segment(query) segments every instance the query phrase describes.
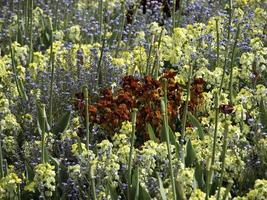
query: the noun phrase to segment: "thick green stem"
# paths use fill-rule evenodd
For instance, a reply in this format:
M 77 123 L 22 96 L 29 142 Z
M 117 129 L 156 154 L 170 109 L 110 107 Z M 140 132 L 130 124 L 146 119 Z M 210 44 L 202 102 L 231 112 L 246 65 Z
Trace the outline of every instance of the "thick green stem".
M 230 180 L 228 183 L 226 190 L 224 194 L 224 196 L 222 200 L 226 200 L 228 196 L 228 195 L 230 192 L 232 186 L 234 182 L 232 181 L 234 180 Z
M 149 50 L 147 60 L 146 71 L 146 75 L 151 75 L 150 72 L 151 74 L 150 65 L 150 60 L 153 48 L 154 41 L 155 37 L 156 36 L 152 35 L 151 40 L 151 42 L 149 46 Z
M 187 92 L 186 100 L 184 104 L 182 118 L 181 122 L 182 124 L 181 136 L 180 155 L 180 159 L 184 164 L 185 162 L 184 157 L 183 144 L 185 137 L 186 125 L 188 109 L 188 105 L 190 96 L 190 93 L 191 80 L 193 68 L 190 64 L 188 76 L 188 80 L 186 92 Z
M 58 28 L 58 16 L 59 2 L 61 0 L 56 0 L 56 5 L 55 12 L 54 16 L 55 14 L 55 22 L 53 23 L 54 25 L 54 29 L 57 30 Z
M 215 199 L 220 200 L 220 193 L 222 185 L 225 169 L 225 164 L 226 152 L 228 151 L 226 151 L 228 140 L 227 142 L 228 133 L 228 129 L 229 123 L 228 125 L 226 121 L 225 123 L 224 130 L 224 136 L 223 145 L 221 157 L 222 164 L 221 166 L 221 170 L 219 182 L 218 189 L 217 198 Z
M 187 119 L 188 105 L 190 96 L 190 92 L 191 80 L 193 68 L 191 64 L 189 68 L 188 79 L 186 92 L 187 94 L 185 104 L 183 110 L 182 123 L 182 127 L 181 136 L 182 140 L 184 139 L 185 135 L 186 123 Z
M 219 120 L 219 97 L 217 93 L 215 93 L 215 98 L 214 96 L 215 102 L 214 101 L 215 107 L 215 127 L 214 131 L 213 142 L 212 155 L 211 160 L 208 161 L 209 164 L 208 165 L 207 169 L 208 173 L 207 178 L 208 179 L 206 189 L 206 198 L 204 199 L 208 200 L 210 194 L 210 190 L 212 182 L 212 175 L 213 171 L 212 167 L 214 166 L 215 160 L 216 147 L 217 139 L 218 126 Z
M 99 36 L 99 42 L 103 41 L 102 40 L 102 36 L 103 22 L 103 0 L 99 0 L 98 14 L 99 24 L 99 33 L 100 31 Z
M 89 150 L 90 138 L 89 121 L 89 114 L 88 107 L 89 105 L 88 90 L 87 86 L 84 86 L 83 89 L 84 98 L 85 102 L 85 110 L 86 126 L 86 146 Z
M 211 165 L 214 165 L 215 161 L 215 154 L 216 150 L 217 136 L 218 129 L 219 117 L 219 97 L 217 93 L 215 93 L 215 127 L 214 132 L 213 143 L 212 156 Z
M 30 0 L 29 13 L 29 38 L 30 42 L 29 47 L 29 53 L 28 64 L 32 62 L 33 52 L 33 36 L 32 34 L 33 30 L 32 32 L 33 16 L 33 0 Z
M 121 18 L 119 31 L 117 40 L 117 47 L 115 53 L 115 57 L 119 56 L 118 55 L 119 49 L 120 51 L 120 46 L 123 34 L 123 32 L 125 24 L 125 0 L 122 0 L 122 4 L 121 9 L 122 16 Z
M 155 59 L 153 64 L 152 73 L 151 71 L 152 76 L 156 79 L 158 78 L 158 75 L 160 67 L 160 47 L 162 39 L 163 31 L 164 29 L 162 28 L 159 36 L 158 43 L 156 50 L 156 54 Z
M 90 126 L 89 117 L 89 113 L 88 109 L 89 103 L 88 90 L 87 86 L 85 86 L 83 87 L 83 91 L 85 102 L 85 110 L 86 126 L 86 148 L 88 151 L 89 153 L 90 145 L 90 135 L 89 124 Z M 93 178 L 93 172 L 91 170 L 91 166 L 89 162 L 89 177 L 91 185 L 92 192 L 90 189 L 89 194 L 92 193 L 93 199 L 94 200 L 98 199 L 97 198 L 96 195 L 95 182 Z
M 235 41 L 233 47 L 231 59 L 230 68 L 230 81 L 229 85 L 230 97 L 230 103 L 233 104 L 233 72 L 234 62 L 236 55 L 236 49 L 237 41 L 239 36 L 240 30 L 240 24 L 238 24 L 237 29 L 236 35 L 235 37 Z
M 230 38 L 231 34 L 232 18 L 232 0 L 229 0 L 229 7 L 230 5 L 229 12 L 229 17 L 228 26 L 227 39 L 227 43 L 225 49 L 226 47 L 225 51 L 225 55 L 224 55 L 225 57 L 223 71 L 222 77 L 219 89 L 219 96 L 221 95 L 222 87 L 223 85 L 226 72 L 226 70 L 228 63 L 229 57 L 228 59 L 229 53 Z
M 163 99 L 161 99 L 161 109 L 163 120 L 164 129 L 166 140 L 168 153 L 169 167 L 170 174 L 171 178 L 172 189 L 173 195 L 173 200 L 176 200 L 177 198 L 176 193 L 176 189 L 175 178 L 173 170 L 172 159 L 171 149 L 169 135 L 169 128 L 167 116 L 166 106 Z
M 2 146 L 2 131 L 0 128 L 0 177 L 1 179 L 4 175 L 3 161 Z
M 53 118 L 53 97 L 52 99 L 53 94 L 53 90 L 54 74 L 54 58 L 55 56 L 53 52 L 53 40 L 52 29 L 51 31 L 51 41 L 50 54 L 50 58 L 51 74 L 50 86 L 49 103 L 49 125 L 52 126 Z
M 172 16 L 172 34 L 176 26 L 176 5 L 177 1 L 175 0 L 173 0 Z M 179 1 L 179 7 L 180 5 L 182 1 L 182 0 Z M 179 8 L 179 16 L 180 18 L 180 11 L 181 11 Z M 177 19 L 179 20 L 179 18 Z
M 216 67 L 219 67 L 219 58 L 220 52 L 219 37 L 219 33 L 220 35 L 219 30 L 219 21 L 218 23 L 219 19 L 216 18 L 216 56 L 217 54 L 216 63 Z
M 102 86 L 103 81 L 102 66 L 102 62 L 104 51 L 104 50 L 106 43 L 106 28 L 104 28 L 104 37 L 102 39 L 102 45 L 100 55 L 98 62 L 97 73 L 98 77 L 96 78 L 98 78 L 97 87 L 100 88 L 98 87 Z
M 46 119 L 45 115 L 46 117 L 45 110 L 45 105 L 43 104 L 41 104 L 41 124 L 40 124 L 42 132 L 41 145 L 41 159 L 42 163 L 45 163 L 45 117 Z
M 178 20 L 178 26 L 182 25 L 181 24 L 181 18 L 183 10 L 183 0 L 179 0 L 179 7 Z M 176 27 L 175 25 L 174 28 Z
M 129 155 L 128 162 L 128 185 L 127 190 L 128 200 L 132 199 L 131 198 L 131 193 L 132 179 L 131 181 L 132 175 L 132 165 L 133 153 L 134 145 L 135 135 L 136 125 L 137 109 L 133 109 L 132 116 L 132 130 L 131 139 L 130 143 L 131 143 Z
M 213 169 L 211 165 L 211 158 L 208 158 L 207 165 L 206 163 L 207 167 L 206 169 L 207 171 L 206 189 L 206 193 L 205 200 L 208 200 L 209 199 L 210 191 L 210 190 L 212 183 Z

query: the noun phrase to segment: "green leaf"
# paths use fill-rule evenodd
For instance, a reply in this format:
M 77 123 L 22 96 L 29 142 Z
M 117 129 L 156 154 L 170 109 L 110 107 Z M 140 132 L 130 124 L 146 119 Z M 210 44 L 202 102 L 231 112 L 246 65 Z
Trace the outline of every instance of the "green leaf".
M 42 116 L 41 112 L 42 114 L 42 109 L 40 103 L 37 103 L 37 122 L 38 130 L 41 135 L 42 131 L 42 126 L 41 127 L 42 121 Z M 48 122 L 46 112 L 45 113 L 45 130 L 43 130 L 44 132 L 48 132 L 50 131 L 50 127 Z
M 261 99 L 259 109 L 260 120 L 263 127 L 263 130 L 266 131 L 267 131 L 267 112 L 266 107 L 267 109 L 266 103 L 262 100 L 264 99 Z
M 69 111 L 65 113 L 59 120 L 52 129 L 52 131 L 54 134 L 66 132 L 65 131 L 68 129 L 71 116 L 71 111 Z
M 180 200 L 186 200 L 186 196 L 184 190 L 183 183 L 182 185 L 181 181 L 176 181 L 175 187 L 176 186 L 177 199 Z
M 195 188 L 199 188 L 203 190 L 204 190 L 205 186 L 204 178 L 204 174 L 203 169 L 202 169 L 200 164 L 198 163 L 200 162 L 196 162 L 195 170 L 194 174 L 194 178 L 197 184 L 196 185 L 197 187 Z
M 26 93 L 24 85 L 21 79 L 21 78 L 18 77 L 18 86 L 19 90 L 18 90 L 20 94 L 20 95 L 23 99 L 24 101 L 28 101 L 28 97 Z
M 149 135 L 150 140 L 154 140 L 152 141 L 157 142 L 158 140 L 156 136 L 155 135 L 153 128 L 150 123 L 147 123 L 147 131 Z
M 45 46 L 47 49 L 51 44 L 52 42 L 51 27 L 50 28 L 51 25 L 48 18 L 47 18 L 43 16 L 41 16 L 41 21 L 42 25 L 41 36 L 42 42 Z
M 200 123 L 195 116 L 190 113 L 192 112 L 188 112 L 188 119 L 189 121 L 193 126 L 197 127 L 197 131 L 200 139 L 203 140 L 204 138 L 204 133 L 202 125 Z
M 159 183 L 159 188 L 162 200 L 167 200 L 165 191 L 163 185 L 161 177 L 160 178 L 159 174 L 157 174 Z
M 139 169 L 138 167 L 133 171 L 132 178 L 132 184 L 131 193 L 135 200 L 139 200 L 139 190 L 140 192 L 139 183 Z
M 173 145 L 175 145 L 179 142 L 177 142 L 175 133 L 172 131 L 171 127 L 169 127 L 169 135 L 170 143 Z
M 186 150 L 185 163 L 186 167 L 188 167 L 192 166 L 194 162 L 196 159 L 196 154 L 192 145 L 191 140 L 188 140 L 186 146 Z
M 169 126 L 169 133 L 170 143 L 175 146 L 175 149 L 177 157 L 178 159 L 179 153 L 179 143 L 178 142 L 175 134 Z
M 48 153 L 48 156 L 51 162 L 58 168 L 60 166 L 60 162 L 56 157 L 55 159 L 52 155 L 51 157 L 51 154 Z
M 111 185 L 113 184 L 109 183 L 108 185 L 108 189 L 112 200 L 117 200 L 118 199 L 118 195 L 115 187 Z
M 33 181 L 34 177 L 34 172 L 29 163 L 27 161 L 25 162 L 26 168 L 26 176 L 27 180 L 32 181 Z
M 140 191 L 139 199 L 146 200 L 151 200 L 151 197 L 147 190 L 140 184 L 139 183 Z

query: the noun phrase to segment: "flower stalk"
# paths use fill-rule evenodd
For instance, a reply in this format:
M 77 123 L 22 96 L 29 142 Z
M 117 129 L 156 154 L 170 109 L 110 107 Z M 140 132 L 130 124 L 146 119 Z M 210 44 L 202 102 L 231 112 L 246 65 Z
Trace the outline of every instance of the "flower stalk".
M 216 199 L 219 200 L 220 200 L 221 193 L 220 195 L 220 193 L 222 185 L 225 169 L 225 162 L 227 146 L 228 140 L 227 142 L 228 132 L 228 128 L 229 124 L 225 121 L 224 132 L 224 137 L 222 150 L 221 159 L 222 163 L 221 168 L 220 178 L 219 180 L 218 191 Z
M 235 37 L 235 41 L 233 47 L 231 59 L 230 68 L 230 81 L 229 85 L 230 97 L 230 104 L 233 104 L 233 72 L 234 62 L 236 55 L 236 48 L 239 35 L 240 31 L 240 24 L 238 24 L 237 29 L 237 31 Z
M 132 165 L 133 153 L 134 145 L 135 135 L 136 125 L 137 111 L 139 111 L 135 108 L 134 110 L 133 108 L 132 115 L 132 131 L 130 143 L 131 143 L 129 155 L 128 162 L 128 184 L 127 191 L 128 199 L 132 199 L 129 197 L 131 197 L 131 193 L 132 179 L 131 181 L 132 175 Z
M 229 15 L 228 19 L 229 17 L 228 26 L 227 37 L 227 41 L 224 57 L 225 57 L 224 61 L 223 72 L 220 85 L 219 90 L 219 95 L 221 94 L 222 88 L 223 85 L 226 72 L 227 64 L 228 66 L 229 54 L 230 38 L 231 34 L 232 18 L 232 0 L 229 0 Z
M 89 113 L 88 109 L 89 103 L 88 90 L 87 86 L 83 86 L 82 90 L 83 90 L 84 97 L 85 103 L 85 109 L 86 127 L 86 148 L 88 152 L 89 153 L 90 148 L 90 132 L 89 125 L 90 127 L 89 117 Z M 90 189 L 89 194 L 92 193 L 93 199 L 94 200 L 96 200 L 97 199 L 96 194 L 95 181 L 94 181 L 92 172 L 90 162 L 89 165 L 89 178 L 91 183 L 92 191 Z M 89 155 L 88 153 L 88 157 Z
M 220 34 L 219 36 L 220 32 L 219 34 L 219 20 L 220 19 L 216 18 L 216 57 L 217 55 L 216 62 L 216 67 L 219 67 L 219 61 L 220 51 L 219 38 Z
M 55 54 L 53 52 L 53 32 L 51 28 L 51 40 L 50 55 L 50 59 L 51 73 L 50 87 L 49 100 L 49 122 L 50 126 L 52 126 L 53 116 L 53 97 L 52 99 L 53 94 L 53 90 L 54 74 L 54 66 Z
M 86 146 L 89 150 L 90 138 L 90 132 L 89 128 L 90 124 L 89 119 L 89 114 L 88 107 L 89 105 L 88 90 L 87 86 L 83 86 L 83 91 L 85 103 L 85 110 L 86 126 Z
M 119 56 L 118 55 L 119 49 L 120 51 L 120 46 L 123 34 L 123 32 L 125 24 L 125 10 L 126 10 L 125 6 L 126 8 L 125 4 L 125 0 L 122 0 L 121 10 L 122 16 L 120 21 L 120 25 L 117 41 L 117 46 L 115 54 L 115 57 Z
M 173 195 L 173 200 L 176 200 L 177 198 L 176 193 L 176 189 L 175 178 L 173 170 L 172 161 L 171 149 L 169 135 L 169 128 L 168 123 L 167 112 L 165 103 L 163 99 L 161 99 L 161 109 L 163 121 L 164 129 L 166 140 L 168 153 L 169 167 L 170 174 L 171 178 L 172 189 Z
M 2 131 L 0 127 L 0 180 L 3 176 L 4 178 L 4 172 L 3 163 L 3 159 L 2 144 Z
M 32 36 L 33 30 L 32 31 L 33 23 L 33 0 L 30 0 L 29 13 L 29 38 L 30 42 L 29 47 L 29 53 L 28 64 L 32 62 L 33 54 L 33 34 Z
M 180 158 L 184 164 L 184 157 L 183 146 L 182 148 L 183 144 L 182 143 L 183 143 L 185 136 L 186 125 L 188 109 L 188 105 L 190 96 L 190 92 L 191 80 L 193 68 L 190 64 L 188 76 L 188 79 L 186 91 L 187 94 L 185 102 L 183 109 L 182 119 L 181 124 L 182 122 L 181 138 L 181 145 L 180 154 Z
M 153 52 L 153 46 L 155 38 L 155 37 L 154 33 L 151 38 L 151 42 L 150 42 L 148 55 L 147 60 L 146 71 L 146 75 L 151 75 L 150 65 L 152 50 Z
M 213 168 L 215 161 L 216 146 L 217 140 L 218 127 L 219 119 L 219 98 L 218 93 L 215 93 L 214 97 L 215 101 L 214 103 L 215 105 L 215 126 L 213 140 L 212 156 L 211 159 L 208 160 L 207 169 L 207 182 L 206 191 L 206 195 L 205 199 L 208 200 L 210 194 L 210 190 L 212 182 Z
M 43 104 L 41 104 L 41 121 L 40 121 L 41 123 L 40 124 L 42 136 L 41 134 L 41 160 L 44 165 L 45 161 L 45 124 L 46 118 L 45 109 L 45 105 Z

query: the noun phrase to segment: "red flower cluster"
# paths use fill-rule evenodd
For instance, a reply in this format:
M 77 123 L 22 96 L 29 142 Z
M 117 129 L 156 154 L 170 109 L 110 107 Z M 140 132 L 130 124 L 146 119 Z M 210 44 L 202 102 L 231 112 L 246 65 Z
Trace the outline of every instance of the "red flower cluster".
M 155 80 L 150 76 L 146 76 L 142 79 L 138 79 L 132 76 L 125 76 L 121 82 L 121 88 L 113 94 L 110 88 L 102 90 L 101 95 L 97 102 L 89 105 L 88 109 L 90 114 L 90 121 L 99 125 L 112 135 L 121 127 L 121 123 L 126 120 L 130 120 L 131 113 L 133 108 L 137 108 L 138 109 L 136 126 L 138 139 L 141 143 L 149 139 L 146 130 L 146 124 L 149 122 L 154 129 L 157 137 L 160 138 L 161 127 L 162 125 L 161 120 L 160 99 L 164 96 L 161 82 L 162 78 L 166 78 L 168 82 L 167 86 L 168 110 L 168 114 L 170 125 L 175 124 L 173 122 L 178 115 L 182 102 L 181 98 L 182 94 L 182 88 L 174 79 L 176 72 L 171 71 L 167 71 L 161 76 L 160 80 Z M 76 95 L 77 99 L 76 104 L 76 108 L 84 114 L 85 107 L 83 103 L 83 95 L 79 93 Z M 194 85 L 191 95 L 196 93 L 200 94 L 203 90 L 196 85 Z M 193 102 L 193 99 L 190 106 L 194 106 L 200 101 Z M 198 83 L 196 79 L 195 82 Z
M 192 112 L 196 111 L 198 105 L 202 105 L 204 102 L 203 103 L 204 99 L 203 93 L 204 91 L 205 82 L 203 78 L 195 78 L 191 86 L 190 93 L 189 110 Z

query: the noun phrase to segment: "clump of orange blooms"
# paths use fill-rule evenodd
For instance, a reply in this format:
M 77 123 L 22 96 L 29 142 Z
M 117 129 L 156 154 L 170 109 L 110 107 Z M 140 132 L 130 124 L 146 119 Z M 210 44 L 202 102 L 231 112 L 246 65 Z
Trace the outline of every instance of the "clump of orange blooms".
M 176 72 L 168 70 L 162 74 L 158 81 L 150 76 L 146 76 L 141 79 L 136 78 L 132 76 L 126 76 L 122 78 L 121 87 L 116 92 L 112 92 L 111 88 L 106 88 L 101 91 L 101 95 L 95 103 L 91 103 L 88 107 L 90 118 L 90 122 L 100 125 L 108 134 L 112 135 L 119 130 L 123 121 L 131 121 L 131 113 L 133 108 L 138 108 L 136 127 L 136 135 L 139 141 L 143 142 L 149 139 L 147 131 L 147 124 L 150 123 L 154 130 L 157 137 L 160 138 L 162 125 L 161 119 L 160 100 L 164 95 L 163 86 L 161 82 L 163 78 L 167 79 L 168 118 L 170 126 L 174 129 L 178 128 L 175 124 L 175 120 L 179 118 L 184 102 L 182 101 L 183 87 L 176 82 L 175 81 Z M 197 107 L 197 105 L 203 101 L 204 81 L 205 80 L 197 78 L 192 82 L 190 91 L 191 99 L 189 103 L 189 110 L 194 111 Z M 83 93 L 77 93 L 75 106 L 82 114 L 84 117 L 85 106 L 83 102 Z

